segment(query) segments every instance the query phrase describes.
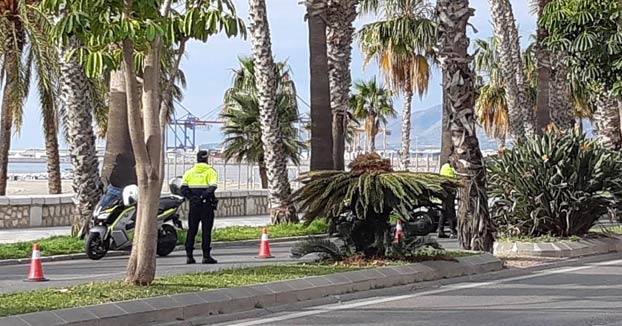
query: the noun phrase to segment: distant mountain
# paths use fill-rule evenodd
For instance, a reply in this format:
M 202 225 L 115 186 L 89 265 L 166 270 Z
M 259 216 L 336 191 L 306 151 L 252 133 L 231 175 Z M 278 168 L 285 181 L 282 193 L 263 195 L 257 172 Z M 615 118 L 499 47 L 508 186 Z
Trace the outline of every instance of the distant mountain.
M 429 147 L 440 148 L 441 141 L 442 119 L 442 105 L 438 105 L 425 109 L 412 112 L 411 142 L 411 149 Z M 392 135 L 388 136 L 388 142 L 390 147 L 397 148 L 401 142 L 401 129 L 402 119 L 399 117 L 390 121 L 388 125 L 388 129 L 392 130 Z M 480 142 L 480 146 L 483 150 L 490 149 L 496 149 L 498 145 L 496 140 L 488 138 L 484 130 L 478 127 L 478 138 Z M 592 130 L 589 122 L 584 121 L 584 130 L 590 137 L 592 134 Z
M 442 105 L 438 105 L 425 109 L 412 112 L 411 141 L 411 149 L 429 147 L 440 148 L 441 142 L 442 120 Z M 388 127 L 392 131 L 392 135 L 388 137 L 389 146 L 393 147 L 398 146 L 401 142 L 401 129 L 402 119 L 399 117 L 389 122 Z M 495 140 L 490 140 L 480 128 L 478 135 L 482 149 L 493 149 L 497 148 L 497 144 Z

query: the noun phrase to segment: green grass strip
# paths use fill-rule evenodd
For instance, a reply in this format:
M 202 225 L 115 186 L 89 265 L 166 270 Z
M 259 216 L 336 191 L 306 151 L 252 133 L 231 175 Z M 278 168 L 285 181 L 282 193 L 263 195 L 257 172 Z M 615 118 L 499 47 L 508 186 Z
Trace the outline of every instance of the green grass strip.
M 26 258 L 30 257 L 33 243 L 40 243 L 42 256 L 47 256 L 78 253 L 84 252 L 84 241 L 70 236 L 58 236 L 35 241 L 23 242 L 8 244 L 0 244 L 0 260 L 5 259 L 11 259 Z M 287 237 L 315 235 L 323 234 L 327 233 L 328 227 L 326 222 L 322 220 L 317 220 L 306 226 L 303 224 L 290 224 L 272 225 L 267 227 L 269 231 L 271 239 Z M 263 227 L 237 226 L 233 226 L 214 230 L 212 236 L 213 241 L 227 242 L 228 241 L 257 240 L 259 241 Z M 187 230 L 178 230 L 178 244 L 184 244 L 186 237 Z M 200 241 L 202 235 L 198 234 L 197 241 Z
M 606 227 L 602 226 L 597 226 L 593 227 L 590 231 L 592 232 L 599 233 L 607 235 L 622 235 L 622 226 L 620 225 L 616 225 L 614 226 L 610 226 Z
M 151 286 L 133 286 L 121 281 L 103 282 L 94 282 L 61 289 L 49 289 L 7 294 L 0 294 L 0 317 L 42 311 L 77 307 L 150 297 L 169 295 L 258 284 L 283 280 L 289 280 L 312 276 L 317 276 L 363 269 L 358 267 L 308 264 L 304 265 L 274 265 L 236 269 L 230 269 L 217 272 L 198 273 L 169 276 L 156 279 Z

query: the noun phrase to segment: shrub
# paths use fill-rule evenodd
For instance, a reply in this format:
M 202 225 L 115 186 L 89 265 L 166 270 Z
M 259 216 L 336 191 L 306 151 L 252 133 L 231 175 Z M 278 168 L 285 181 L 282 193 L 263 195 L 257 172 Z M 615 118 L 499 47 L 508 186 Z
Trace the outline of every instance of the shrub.
M 617 205 L 622 194 L 622 161 L 619 154 L 606 148 L 576 131 L 562 133 L 553 131 L 541 136 L 531 137 L 517 144 L 513 149 L 507 150 L 492 158 L 487 166 L 489 177 L 488 184 L 490 196 L 493 201 L 491 208 L 492 217 L 503 236 L 527 236 L 534 237 L 546 235 L 564 237 L 585 235 L 595 223 L 602 216 Z
M 454 191 L 457 186 L 455 180 L 435 174 L 427 173 L 394 172 L 388 160 L 383 159 L 377 154 L 373 153 L 359 156 L 350 164 L 348 172 L 338 171 L 310 172 L 299 179 L 303 185 L 292 196 L 292 201 L 298 204 L 307 222 L 326 215 L 331 226 L 336 227 L 341 214 L 348 211 L 353 213 L 349 221 L 341 221 L 340 236 L 346 241 L 348 246 L 353 245 L 356 252 L 369 256 L 384 256 L 390 247 L 390 216 L 393 211 L 402 216 L 408 216 L 419 207 L 432 207 L 438 204 L 433 201 L 434 198 L 444 199 L 449 191 Z

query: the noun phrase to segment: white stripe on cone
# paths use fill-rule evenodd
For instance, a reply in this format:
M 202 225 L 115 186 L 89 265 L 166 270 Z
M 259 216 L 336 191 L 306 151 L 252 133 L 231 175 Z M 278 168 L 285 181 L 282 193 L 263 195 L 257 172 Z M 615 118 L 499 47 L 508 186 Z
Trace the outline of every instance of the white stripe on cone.
M 261 239 L 261 241 L 268 241 L 269 239 L 268 234 L 262 234 Z
M 32 259 L 40 259 L 41 257 L 40 251 L 38 250 L 33 250 L 32 255 Z

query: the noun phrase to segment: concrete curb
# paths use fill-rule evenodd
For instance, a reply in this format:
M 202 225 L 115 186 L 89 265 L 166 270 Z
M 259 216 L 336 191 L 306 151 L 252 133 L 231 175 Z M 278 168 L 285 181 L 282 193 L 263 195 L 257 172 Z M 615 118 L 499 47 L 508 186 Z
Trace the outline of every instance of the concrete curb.
M 537 257 L 560 258 L 571 258 L 603 254 L 622 251 L 622 236 L 605 236 L 596 238 L 585 238 L 578 241 L 573 241 L 565 240 L 557 242 L 544 243 L 510 242 L 495 242 L 493 251 L 494 255 L 500 257 Z
M 216 242 L 212 243 L 212 248 L 217 249 L 222 248 L 241 247 L 256 244 L 259 246 L 260 239 L 256 240 L 226 241 Z M 40 257 L 42 262 L 51 262 L 75 260 L 88 259 L 85 253 L 77 253 L 75 254 L 49 256 Z M 308 237 L 321 238 L 326 238 L 326 235 L 315 235 L 313 236 L 289 237 L 270 239 L 270 243 L 282 243 L 295 241 L 308 238 Z M 32 258 L 21 258 L 19 259 L 12 259 L 0 260 L 0 266 L 7 266 L 25 264 L 29 264 Z M 107 253 L 106 257 L 113 257 L 126 256 L 131 253 L 128 251 L 111 251 Z M 177 246 L 174 251 L 183 251 L 185 250 L 184 246 Z M 194 245 L 196 247 L 201 244 L 198 243 Z
M 458 258 L 456 262 L 434 261 L 399 266 L 379 268 L 356 271 L 248 286 L 142 299 L 77 308 L 41 312 L 0 318 L 0 326 L 58 326 L 63 325 L 78 326 L 113 326 L 130 325 L 134 326 L 181 321 L 203 317 L 248 311 L 256 309 L 289 304 L 331 296 L 416 283 L 497 271 L 503 269 L 503 263 L 497 258 L 489 254 L 481 254 L 467 257 Z

